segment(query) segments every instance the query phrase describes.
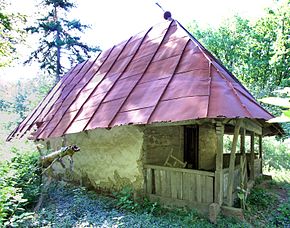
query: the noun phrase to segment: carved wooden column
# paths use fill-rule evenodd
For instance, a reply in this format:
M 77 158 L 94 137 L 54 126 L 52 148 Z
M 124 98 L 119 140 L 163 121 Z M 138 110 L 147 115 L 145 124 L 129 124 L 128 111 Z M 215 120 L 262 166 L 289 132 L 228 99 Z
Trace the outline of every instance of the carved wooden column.
M 215 193 L 214 200 L 216 204 L 222 205 L 223 201 L 223 143 L 224 127 L 223 123 L 219 122 L 217 122 L 216 125 L 217 143 L 216 158 L 216 162 L 215 181 Z

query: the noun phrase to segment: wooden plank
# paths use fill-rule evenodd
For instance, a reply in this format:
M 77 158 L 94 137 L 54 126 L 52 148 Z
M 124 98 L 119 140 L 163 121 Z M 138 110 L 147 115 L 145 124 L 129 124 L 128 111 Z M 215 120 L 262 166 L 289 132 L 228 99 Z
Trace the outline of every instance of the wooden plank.
M 234 131 L 234 135 L 232 144 L 230 160 L 229 169 L 228 185 L 227 190 L 227 204 L 228 206 L 232 206 L 233 202 L 233 198 L 232 194 L 233 192 L 234 176 L 235 166 L 236 148 L 239 134 L 241 123 L 242 122 L 241 119 L 238 119 L 236 123 Z
M 200 176 L 201 188 L 201 202 L 206 202 L 206 194 L 205 196 L 206 190 L 206 185 L 205 176 Z
M 202 200 L 202 188 L 203 190 L 205 186 L 202 186 L 201 175 L 196 175 L 196 192 L 197 190 L 196 195 L 197 202 L 200 202 L 201 204 Z
M 145 164 L 144 167 L 146 168 L 150 168 L 156 170 L 165 170 L 179 172 L 194 174 L 204 175 L 206 176 L 210 176 L 214 177 L 214 172 L 204 171 L 197 170 L 185 169 L 179 168 L 169 167 L 154 165 Z
M 152 168 L 151 170 L 150 168 L 146 170 L 146 193 L 151 194 L 153 193 L 152 188 L 153 190 L 152 185 Z
M 215 176 L 214 181 L 215 179 L 214 188 L 215 186 L 214 192 L 215 196 L 214 194 L 215 203 L 222 205 L 223 201 L 223 142 L 224 130 L 224 126 L 221 122 L 217 122 L 216 124 L 217 144 L 216 164 L 216 169 Z
M 154 170 L 155 176 L 155 192 L 157 195 L 161 195 L 162 194 L 161 189 L 161 177 L 160 170 Z
M 255 136 L 254 132 L 251 132 L 250 148 L 250 179 L 253 180 L 254 180 L 255 176 L 254 161 L 255 157 L 254 144 L 254 136 Z
M 214 201 L 214 178 L 210 177 L 205 177 L 205 201 L 203 202 L 208 203 L 213 203 Z
M 183 195 L 183 181 L 184 183 L 183 173 L 180 173 L 180 182 L 181 180 L 180 187 L 180 198 L 178 198 L 183 200 L 184 196 Z
M 171 195 L 171 172 L 167 171 L 165 171 L 165 181 L 166 187 L 165 196 L 170 197 Z
M 168 173 L 168 171 L 160 170 L 160 176 L 161 192 L 161 196 L 167 196 L 168 190 L 168 188 L 171 187 L 167 185 L 169 184 L 166 182 L 166 173 Z
M 192 175 L 188 173 L 182 173 L 183 178 L 182 185 L 182 199 L 186 200 L 190 200 L 190 196 L 192 191 L 191 190 L 191 179 Z
M 191 188 L 190 197 L 190 201 L 194 202 L 195 201 L 196 203 L 197 199 L 197 175 L 191 175 L 190 182 L 190 190 Z
M 181 177 L 182 173 L 176 172 L 171 172 L 171 197 L 175 199 L 181 199 L 181 191 L 182 193 L 181 185 L 182 187 L 181 182 Z

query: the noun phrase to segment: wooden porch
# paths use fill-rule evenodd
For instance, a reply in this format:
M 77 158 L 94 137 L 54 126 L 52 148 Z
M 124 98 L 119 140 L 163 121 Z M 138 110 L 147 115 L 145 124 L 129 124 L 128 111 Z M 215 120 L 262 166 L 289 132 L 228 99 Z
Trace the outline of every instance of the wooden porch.
M 209 204 L 214 203 L 214 183 L 215 173 L 211 172 L 188 169 L 168 167 L 163 166 L 151 165 L 144 165 L 145 171 L 145 190 L 146 194 L 151 200 L 158 201 L 167 205 L 184 206 L 201 209 L 202 211 L 207 212 Z
M 214 123 L 216 138 L 216 149 L 214 161 L 215 165 L 214 170 L 210 171 L 205 170 L 188 168 L 167 167 L 166 165 L 144 164 L 144 191 L 150 200 L 159 202 L 163 204 L 184 207 L 195 208 L 202 212 L 208 213 L 210 204 L 214 203 L 220 206 L 225 205 L 232 207 L 237 194 L 237 188 L 240 187 L 245 190 L 252 186 L 255 178 L 262 174 L 262 127 L 255 124 L 247 120 L 239 120 L 225 122 L 219 121 Z M 225 131 L 225 126 L 230 123 L 233 127 L 230 133 L 227 127 L 227 134 L 232 134 L 233 136 L 230 153 L 224 154 L 223 143 L 223 138 Z M 246 153 L 245 146 L 245 135 L 250 136 L 250 146 L 249 153 Z M 255 137 L 258 137 L 258 147 L 254 146 Z M 241 145 L 237 148 L 238 139 Z

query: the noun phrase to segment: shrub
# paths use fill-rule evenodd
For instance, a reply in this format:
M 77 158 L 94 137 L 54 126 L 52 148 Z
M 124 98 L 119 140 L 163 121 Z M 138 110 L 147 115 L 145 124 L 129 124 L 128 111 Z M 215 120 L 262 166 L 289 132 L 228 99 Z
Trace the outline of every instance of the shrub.
M 256 187 L 252 189 L 247 201 L 248 201 L 248 205 L 250 209 L 266 210 L 270 208 L 273 204 L 277 202 L 277 197 L 276 197 L 264 189 Z
M 117 207 L 128 211 L 135 212 L 145 213 L 151 215 L 160 215 L 164 209 L 161 206 L 158 202 L 152 202 L 147 198 L 138 198 L 134 199 L 134 190 L 129 186 L 125 186 L 121 191 L 113 193 L 117 200 Z
M 41 180 L 40 175 L 40 171 L 38 167 L 38 153 L 19 153 L 17 150 L 13 152 L 15 154 L 11 161 L 5 161 L 0 164 L 0 225 L 9 226 L 16 226 L 24 222 L 31 217 L 33 213 L 28 212 L 35 203 L 37 201 L 40 191 Z
M 278 141 L 273 137 L 269 138 L 265 138 L 263 141 L 263 149 L 264 155 L 263 159 L 264 161 L 264 165 L 268 170 L 272 169 L 281 170 L 285 169 L 286 170 L 290 170 L 290 152 L 288 143 L 286 141 L 282 142 L 283 141 Z

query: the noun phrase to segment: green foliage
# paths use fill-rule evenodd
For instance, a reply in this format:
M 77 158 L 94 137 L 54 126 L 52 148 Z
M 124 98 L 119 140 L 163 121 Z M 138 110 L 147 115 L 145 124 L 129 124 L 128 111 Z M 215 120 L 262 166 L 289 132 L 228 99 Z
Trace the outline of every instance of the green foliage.
M 23 25 L 25 21 L 25 16 L 22 15 L 18 13 L 13 13 L 7 12 L 6 8 L 7 8 L 8 4 L 6 1 L 0 0 L 0 67 L 2 67 L 6 66 L 10 64 L 12 60 L 16 58 L 15 49 L 16 51 L 16 45 L 24 40 L 24 32 L 20 29 L 20 25 Z
M 289 37 L 290 31 L 290 1 L 284 0 L 277 3 L 277 7 L 272 9 L 268 9 L 266 15 L 252 25 L 248 20 L 238 16 L 228 19 L 219 28 L 212 28 L 202 29 L 193 23 L 189 25 L 189 29 L 205 46 L 211 52 L 251 91 L 256 98 L 262 98 L 270 95 L 272 91 L 285 87 L 290 86 L 289 74 L 290 68 L 290 41 Z M 281 113 L 281 109 L 278 107 L 263 105 L 275 115 Z M 290 128 L 287 124 L 286 129 L 290 135 Z
M 117 205 L 119 208 L 131 211 L 136 211 L 138 208 L 139 210 L 139 205 L 134 201 L 133 194 L 133 190 L 131 187 L 127 186 L 126 186 L 119 192 L 115 192 L 114 195 L 116 197 L 118 201 Z
M 261 178 L 256 184 L 252 190 L 248 198 L 247 205 L 247 210 L 245 211 L 247 220 L 249 220 L 254 227 L 288 227 L 290 224 L 290 219 L 289 214 L 290 210 L 290 200 L 289 202 L 290 190 L 289 192 L 290 187 L 289 183 L 283 182 L 277 182 L 273 180 L 266 180 Z
M 16 118 L 12 118 L 12 115 L 11 115 L 10 121 L 6 121 L 7 126 L 9 129 L 12 121 L 14 125 L 16 124 L 25 118 L 25 117 L 43 98 L 48 92 L 54 83 L 54 78 L 50 77 L 37 76 L 37 77 L 16 82 L 7 82 L 0 85 L 0 111 L 4 114 L 16 114 L 17 116 Z M 0 112 L 0 118 L 3 118 Z
M 117 200 L 117 207 L 128 211 L 135 212 L 144 212 L 147 214 L 152 215 L 156 215 L 161 214 L 163 209 L 162 208 L 159 203 L 155 202 L 151 202 L 148 198 L 138 198 L 134 199 L 134 192 L 131 186 L 125 186 L 121 191 L 113 193 Z
M 39 34 L 41 35 L 39 47 L 34 51 L 31 54 L 29 58 L 25 63 L 29 63 L 35 59 L 41 64 L 40 67 L 50 74 L 54 73 L 56 82 L 60 80 L 60 76 L 64 73 L 66 64 L 70 63 L 69 67 L 79 62 L 82 62 L 86 58 L 90 57 L 90 54 L 100 50 L 98 47 L 92 47 L 80 41 L 80 34 L 90 26 L 82 24 L 78 19 L 70 20 L 66 20 L 66 13 L 75 6 L 71 1 L 57 0 L 46 0 L 41 3 L 47 10 L 46 15 L 42 18 L 38 19 L 34 26 L 28 27 L 26 30 L 32 34 Z
M 289 164 L 290 159 L 290 155 L 289 144 L 285 142 L 281 141 L 277 141 L 274 137 L 268 137 L 263 140 L 263 162 L 264 162 L 263 166 L 268 170 L 274 169 L 279 170 L 290 170 L 290 162 Z
M 277 211 L 274 216 L 272 222 L 277 226 L 282 227 L 286 227 L 290 225 L 290 198 L 289 195 L 287 201 L 283 203 L 278 206 Z
M 20 153 L 16 150 L 14 151 L 15 155 L 11 161 L 5 161 L 0 163 L 0 225 L 8 226 L 12 226 L 14 227 L 24 223 L 26 220 L 31 219 L 32 214 L 28 209 L 32 207 L 36 202 L 38 198 L 40 191 L 40 186 L 41 182 L 39 170 L 38 165 L 38 153 Z
M 277 198 L 263 188 L 256 188 L 252 189 L 250 194 L 248 197 L 248 203 L 250 210 L 266 210 L 272 208 L 272 205 L 277 202 Z

